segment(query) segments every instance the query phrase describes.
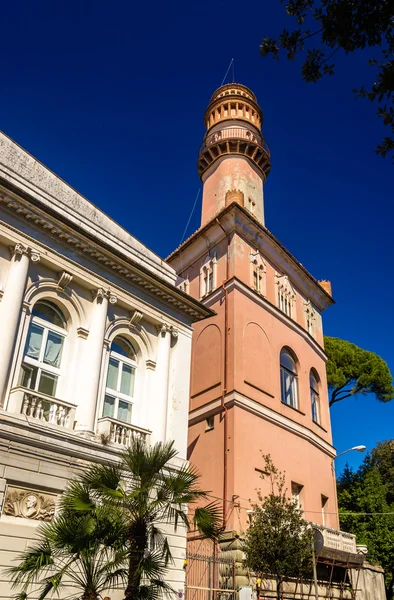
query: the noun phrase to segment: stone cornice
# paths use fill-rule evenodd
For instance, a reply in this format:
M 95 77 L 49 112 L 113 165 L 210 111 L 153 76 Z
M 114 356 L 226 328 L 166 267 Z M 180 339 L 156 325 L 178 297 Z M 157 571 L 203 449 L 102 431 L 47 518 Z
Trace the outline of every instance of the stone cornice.
M 232 203 L 220 212 L 208 223 L 193 234 L 178 248 L 165 259 L 179 272 L 192 264 L 207 252 L 207 240 L 208 238 L 210 247 L 214 247 L 224 237 L 224 233 L 216 221 L 218 218 L 229 236 L 235 232 L 242 237 L 265 257 L 272 262 L 275 267 L 284 273 L 288 274 L 295 286 L 321 310 L 323 310 L 335 302 L 333 298 L 322 288 L 318 282 L 292 254 L 281 244 L 277 238 L 252 215 L 247 210 L 236 203 Z
M 233 277 L 224 284 L 224 288 L 228 291 L 235 289 L 247 296 L 254 301 L 262 306 L 279 320 L 298 334 L 310 345 L 319 357 L 325 361 L 327 360 L 327 356 L 324 350 L 306 330 L 294 320 L 279 309 L 260 294 L 249 287 L 236 277 Z M 224 295 L 223 286 L 221 286 L 203 299 L 204 304 L 210 306 L 216 303 Z
M 312 444 L 332 458 L 336 457 L 336 450 L 331 444 L 322 438 L 309 428 L 256 401 L 251 399 L 236 391 L 232 391 L 225 397 L 225 405 L 227 409 L 236 406 L 245 410 L 304 439 Z M 217 399 L 189 413 L 189 426 L 193 425 L 206 417 L 207 413 L 214 413 L 221 408 L 220 399 Z
M 104 244 L 99 244 L 80 232 L 73 229 L 66 223 L 48 214 L 31 203 L 25 198 L 17 197 L 0 185 L 0 206 L 37 227 L 71 247 L 77 252 L 85 254 L 93 260 L 155 296 L 160 300 L 172 306 L 181 312 L 189 316 L 193 321 L 212 316 L 213 312 L 196 300 L 152 273 L 139 264 L 133 264 L 131 260 L 126 260 L 117 254 L 111 249 L 106 248 Z

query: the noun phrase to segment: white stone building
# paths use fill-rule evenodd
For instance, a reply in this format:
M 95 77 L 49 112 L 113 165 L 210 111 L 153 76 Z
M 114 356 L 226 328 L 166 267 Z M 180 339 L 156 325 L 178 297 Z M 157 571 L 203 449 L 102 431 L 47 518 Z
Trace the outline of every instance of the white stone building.
M 91 203 L 6 136 L 0 132 L 0 315 L 2 330 L 0 341 L 0 569 L 9 566 L 32 539 L 40 521 L 51 519 L 58 499 L 68 480 L 89 461 L 116 460 L 119 451 L 134 434 L 153 440 L 174 440 L 181 464 L 186 457 L 192 322 L 213 314 L 210 310 L 175 287 L 176 275 L 174 270 Z M 176 562 L 169 574 L 169 582 L 177 589 L 183 589 L 184 578 L 183 565 L 185 538 L 179 533 L 170 537 Z M 0 575 L 0 600 L 8 599 L 13 595 L 2 571 Z

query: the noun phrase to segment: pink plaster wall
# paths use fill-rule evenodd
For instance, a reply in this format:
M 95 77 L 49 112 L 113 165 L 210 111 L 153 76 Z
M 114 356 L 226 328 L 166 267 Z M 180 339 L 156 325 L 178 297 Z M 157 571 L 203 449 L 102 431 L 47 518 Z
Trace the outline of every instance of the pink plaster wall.
M 264 210 L 263 187 L 261 176 L 248 160 L 243 157 L 234 155 L 217 161 L 213 165 L 204 176 L 204 183 L 202 203 L 202 217 L 201 224 L 203 225 L 210 221 L 219 211 L 225 207 L 225 199 L 226 193 L 230 190 L 240 190 L 244 195 L 244 205 L 248 209 L 248 199 L 251 198 L 255 203 L 255 215 L 264 225 Z

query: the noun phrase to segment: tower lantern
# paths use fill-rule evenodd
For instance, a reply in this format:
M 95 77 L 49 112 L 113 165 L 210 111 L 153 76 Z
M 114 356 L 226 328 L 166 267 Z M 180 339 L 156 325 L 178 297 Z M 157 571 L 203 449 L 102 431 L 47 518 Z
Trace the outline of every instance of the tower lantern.
M 258 220 L 264 224 L 263 184 L 268 176 L 271 167 L 270 152 L 261 132 L 263 116 L 256 97 L 249 88 L 241 84 L 231 83 L 220 87 L 213 95 L 204 116 L 205 125 L 207 130 L 199 152 L 198 169 L 200 177 L 204 185 L 202 213 L 202 226 L 206 223 L 220 210 L 231 202 L 236 201 L 251 211 Z

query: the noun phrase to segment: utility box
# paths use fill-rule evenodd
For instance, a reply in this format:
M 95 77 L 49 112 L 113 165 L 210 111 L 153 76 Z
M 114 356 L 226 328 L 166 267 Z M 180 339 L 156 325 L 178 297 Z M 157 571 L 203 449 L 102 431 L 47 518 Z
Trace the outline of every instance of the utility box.
M 239 588 L 239 600 L 253 600 L 253 588 L 250 586 L 243 586 Z

